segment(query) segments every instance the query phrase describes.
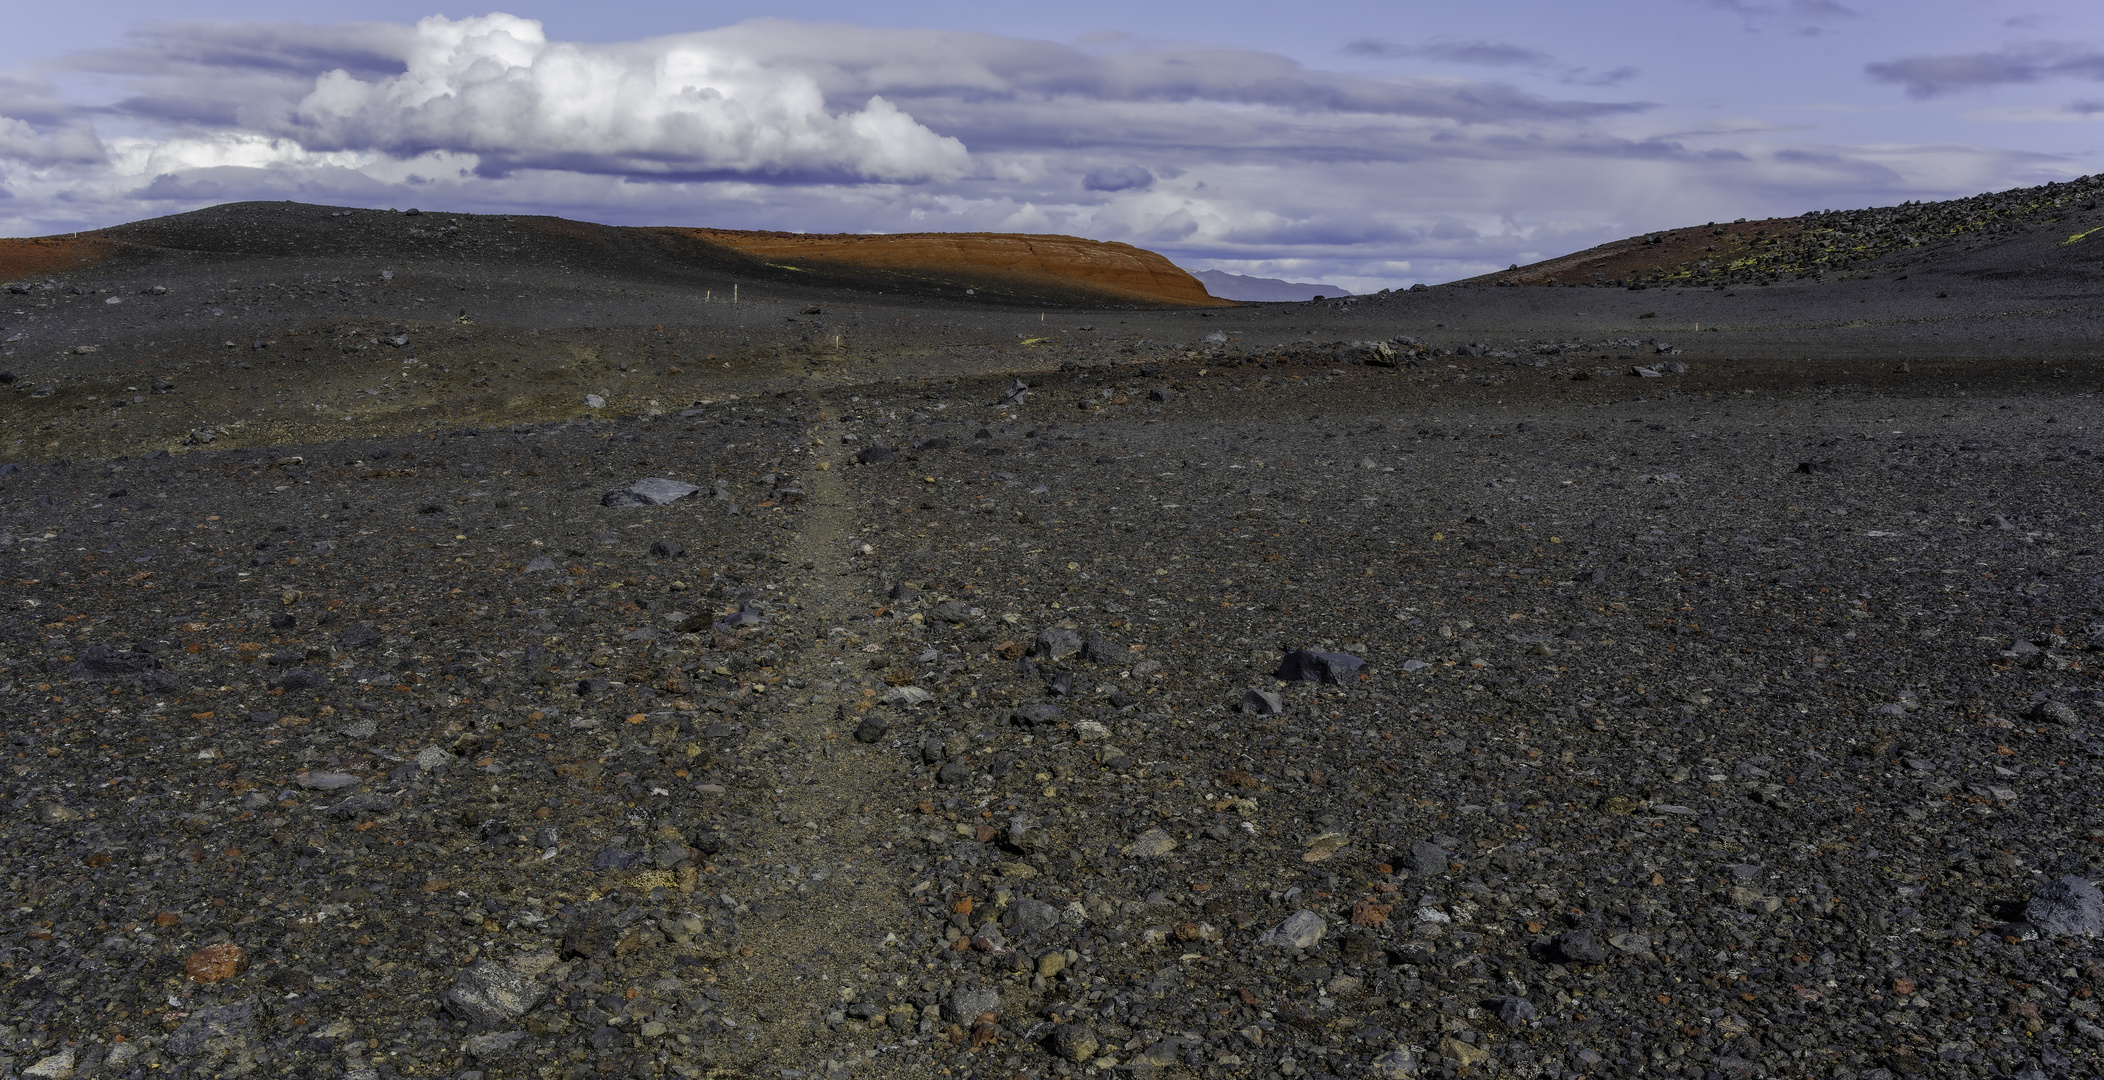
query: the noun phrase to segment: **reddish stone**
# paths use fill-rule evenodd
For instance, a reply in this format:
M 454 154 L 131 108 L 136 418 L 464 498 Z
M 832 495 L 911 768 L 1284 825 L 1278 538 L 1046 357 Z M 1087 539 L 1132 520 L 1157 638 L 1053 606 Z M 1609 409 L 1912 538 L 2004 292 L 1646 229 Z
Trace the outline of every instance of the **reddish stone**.
M 202 984 L 212 984 L 236 977 L 246 971 L 249 965 L 248 956 L 241 947 L 231 944 L 219 944 L 204 947 L 191 954 L 185 965 L 185 972 L 188 978 Z

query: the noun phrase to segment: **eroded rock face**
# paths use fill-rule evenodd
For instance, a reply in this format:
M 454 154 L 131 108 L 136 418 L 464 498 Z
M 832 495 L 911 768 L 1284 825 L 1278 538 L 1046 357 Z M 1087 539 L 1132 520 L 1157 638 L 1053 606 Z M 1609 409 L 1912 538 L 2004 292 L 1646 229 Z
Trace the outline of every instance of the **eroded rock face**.
M 810 234 L 694 229 L 680 230 L 761 258 L 946 277 L 962 281 L 983 281 L 983 289 L 997 291 L 1010 284 L 1035 290 L 1062 285 L 1111 300 L 1199 306 L 1225 306 L 1232 302 L 1212 297 L 1199 281 L 1157 253 L 1125 244 L 1058 235 L 969 233 L 894 234 L 890 235 Z

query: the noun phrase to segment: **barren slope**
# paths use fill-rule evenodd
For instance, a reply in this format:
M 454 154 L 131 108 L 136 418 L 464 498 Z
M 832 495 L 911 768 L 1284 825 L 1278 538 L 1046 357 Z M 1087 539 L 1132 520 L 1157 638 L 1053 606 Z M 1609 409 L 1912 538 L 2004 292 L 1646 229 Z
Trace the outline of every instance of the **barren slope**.
M 881 235 L 792 233 L 694 229 L 681 231 L 772 262 L 792 261 L 799 266 L 847 268 L 882 272 L 909 281 L 996 293 L 1065 292 L 1082 299 L 1196 306 L 1221 306 L 1230 303 L 1210 296 L 1199 281 L 1158 254 L 1126 244 L 1059 235 L 968 233 L 930 233 Z
M 1462 285 L 1726 285 L 1855 278 L 1904 271 L 1923 271 L 1991 278 L 2022 276 L 2054 281 L 2097 282 L 2104 249 L 2093 236 L 2104 222 L 2097 208 L 2104 175 L 1948 201 L 1807 214 L 1798 217 L 1702 224 L 1630 237 L 1583 251 L 1454 283 Z

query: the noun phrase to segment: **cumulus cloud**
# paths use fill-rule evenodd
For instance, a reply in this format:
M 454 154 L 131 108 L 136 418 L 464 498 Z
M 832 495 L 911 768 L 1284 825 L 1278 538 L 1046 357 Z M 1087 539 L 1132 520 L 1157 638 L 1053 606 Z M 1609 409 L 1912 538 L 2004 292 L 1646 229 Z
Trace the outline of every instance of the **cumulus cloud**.
M 418 22 L 400 75 L 368 80 L 341 68 L 324 73 L 279 122 L 280 131 L 311 148 L 373 150 L 400 156 L 445 149 L 479 154 L 493 173 L 527 166 L 627 173 L 841 173 L 879 180 L 955 179 L 968 169 L 968 153 L 959 140 L 938 135 L 880 96 L 870 95 L 858 110 L 830 109 L 824 92 L 808 74 L 770 67 L 695 34 L 624 46 L 593 46 L 548 42 L 538 22 L 501 14 L 455 21 L 433 16 Z
M 40 130 L 32 124 L 12 117 L 0 116 L 0 160 L 11 160 L 38 167 L 59 166 L 87 166 L 101 163 L 106 159 L 102 143 L 93 130 L 85 125 L 69 125 L 48 131 Z
M 1911 57 L 1866 65 L 1865 72 L 1873 79 L 1902 86 L 1910 98 L 1922 99 L 1999 85 L 2034 83 L 2062 77 L 2104 81 L 2104 52 L 2053 42 L 2033 42 L 1977 53 Z

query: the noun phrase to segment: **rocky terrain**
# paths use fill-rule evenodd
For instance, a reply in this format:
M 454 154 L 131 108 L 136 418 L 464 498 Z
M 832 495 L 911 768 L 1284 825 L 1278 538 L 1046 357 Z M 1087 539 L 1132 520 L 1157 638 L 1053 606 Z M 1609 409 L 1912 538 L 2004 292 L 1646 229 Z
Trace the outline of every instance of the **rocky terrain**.
M 331 208 L 246 205 L 125 228 L 159 246 L 13 282 L 0 405 L 0 697 L 11 759 L 1 779 L 0 1076 L 622 1077 L 2051 1077 L 2096 1075 L 2104 1050 L 2097 769 L 2104 759 L 2093 293 L 1947 272 L 1727 290 L 1434 289 L 1318 303 L 1173 310 L 1031 306 L 828 283 L 584 236 L 512 244 L 489 218 L 376 216 L 365 238 L 319 255 L 277 238 L 329 227 Z
M 1798 217 L 1707 224 L 1644 234 L 1566 256 L 1466 280 L 1468 285 L 1659 286 L 1716 286 L 1868 277 L 1919 267 L 1966 271 L 1988 278 L 2073 274 L 2093 285 L 2101 256 L 2097 245 L 2080 246 L 2104 226 L 2097 202 L 2104 189 L 2104 175 L 1935 203 L 1910 202 L 1891 207 L 1808 213 Z M 2012 253 L 2005 241 L 2034 239 Z
M 1055 235 L 960 233 L 890 234 L 878 235 L 759 232 L 706 229 L 691 232 L 760 259 L 793 261 L 800 272 L 815 268 L 867 275 L 875 286 L 885 274 L 905 288 L 956 296 L 966 289 L 1021 302 L 1051 297 L 1053 302 L 1195 307 L 1224 306 L 1199 280 L 1155 253 L 1128 245 Z

